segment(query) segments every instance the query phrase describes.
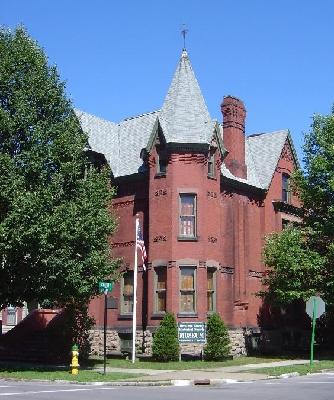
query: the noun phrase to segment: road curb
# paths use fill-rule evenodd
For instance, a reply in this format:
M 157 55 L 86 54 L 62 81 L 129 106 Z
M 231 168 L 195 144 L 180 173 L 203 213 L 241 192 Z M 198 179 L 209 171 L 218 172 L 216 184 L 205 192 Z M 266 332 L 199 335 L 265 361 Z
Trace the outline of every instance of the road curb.
M 301 376 L 301 374 L 297 372 L 293 372 L 289 373 L 285 373 L 280 375 L 268 376 L 267 379 L 285 379 L 293 377 Z
M 296 372 L 290 372 L 292 373 L 287 373 L 279 375 L 279 379 L 284 379 L 294 377 L 300 376 L 300 373 Z
M 141 387 L 150 386 L 169 386 L 173 385 L 171 380 L 157 381 L 107 381 L 85 382 L 72 381 L 60 380 L 55 380 L 53 381 L 48 381 L 51 382 L 62 384 L 72 384 L 76 385 L 95 386 L 113 386 L 117 387 L 124 386 L 143 386 Z

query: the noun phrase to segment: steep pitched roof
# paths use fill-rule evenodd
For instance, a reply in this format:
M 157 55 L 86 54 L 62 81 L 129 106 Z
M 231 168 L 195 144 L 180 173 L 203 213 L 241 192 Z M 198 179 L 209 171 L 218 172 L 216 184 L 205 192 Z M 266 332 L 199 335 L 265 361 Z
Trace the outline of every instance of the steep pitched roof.
M 184 143 L 209 143 L 213 134 L 214 124 L 209 113 L 189 59 L 187 52 L 183 50 L 182 55 L 177 67 L 173 78 L 159 115 L 159 119 L 167 142 Z
M 128 118 L 117 124 L 107 121 L 84 112 L 80 110 L 75 110 L 81 124 L 83 131 L 87 133 L 89 145 L 96 152 L 104 154 L 115 177 L 130 175 L 138 172 L 142 164 L 140 156 L 140 150 L 146 146 L 157 119 L 158 112 L 157 111 L 140 115 L 135 117 Z
M 297 165 L 298 167 L 298 161 L 296 157 L 291 138 L 288 130 L 282 130 L 273 132 L 250 135 L 246 137 L 245 150 L 245 160 L 247 167 L 247 179 L 244 179 L 236 177 L 231 173 L 223 163 L 221 171 L 223 175 L 230 179 L 232 179 L 259 188 L 266 190 L 269 187 L 276 167 L 286 140 L 289 140 L 295 159 Z
M 158 112 L 157 111 L 148 113 L 139 116 L 126 119 L 122 121 L 118 124 L 119 146 L 118 150 L 119 152 L 119 162 L 116 176 L 130 175 L 138 172 L 143 162 L 140 156 L 141 149 L 143 149 L 147 144 L 157 121 Z
M 114 123 L 95 116 L 87 113 L 77 109 L 76 108 L 75 112 L 80 122 L 82 128 L 84 132 L 88 133 L 88 140 L 90 148 L 96 152 L 103 154 L 110 165 L 110 167 L 113 171 L 117 169 L 118 161 L 118 157 L 114 157 L 114 149 L 119 146 L 119 140 L 117 130 L 117 125 Z
M 248 152 L 254 163 L 255 171 L 254 171 L 258 178 L 261 187 L 267 189 L 271 183 L 272 177 L 276 167 L 284 145 L 288 135 L 288 130 L 282 130 L 269 133 L 256 135 L 252 135 L 247 138 L 247 142 Z
M 212 120 L 209 113 L 186 51 L 184 50 L 178 64 L 161 110 L 156 111 L 125 119 L 118 124 L 108 121 L 78 110 L 76 112 L 83 129 L 89 136 L 89 144 L 92 150 L 104 154 L 115 177 L 130 175 L 139 172 L 142 165 L 140 154 L 143 148 L 149 151 L 154 142 L 159 125 L 167 143 L 205 144 L 209 146 L 214 135 L 217 139 L 220 152 L 224 154 L 225 150 L 223 144 L 223 129 L 216 121 Z M 246 138 L 245 145 L 245 160 L 247 167 L 247 179 L 235 177 L 223 163 L 221 169 L 222 175 L 230 179 L 258 188 L 266 190 L 269 186 L 285 142 L 288 138 L 298 166 L 298 162 L 288 130 L 282 130 L 274 132 L 252 135 Z
M 138 171 L 142 164 L 140 157 L 141 150 L 150 146 L 158 123 L 160 124 L 163 134 L 167 143 L 189 143 L 210 144 L 213 136 L 217 135 L 219 148 L 222 154 L 225 150 L 217 128 L 217 122 L 211 119 L 201 91 L 191 65 L 187 52 L 184 50 L 180 59 L 166 97 L 161 110 L 148 113 L 126 119 L 117 124 L 99 118 L 79 110 L 75 110 L 85 132 L 89 134 L 89 144 L 92 150 L 104 154 L 112 170 L 115 177 L 134 174 Z

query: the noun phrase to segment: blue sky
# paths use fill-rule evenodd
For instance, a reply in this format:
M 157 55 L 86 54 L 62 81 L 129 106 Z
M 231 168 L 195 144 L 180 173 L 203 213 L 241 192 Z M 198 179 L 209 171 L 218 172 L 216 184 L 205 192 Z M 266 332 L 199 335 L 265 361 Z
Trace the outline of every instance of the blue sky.
M 62 79 L 67 82 L 67 92 L 77 108 L 116 122 L 124 118 L 160 108 L 168 88 L 182 49 L 181 25 L 186 24 L 189 31 L 187 38 L 187 50 L 207 104 L 212 117 L 221 121 L 220 104 L 223 96 L 229 94 L 241 98 L 245 103 L 247 110 L 247 121 L 246 130 L 248 134 L 271 131 L 286 128 L 290 129 L 298 153 L 301 158 L 302 133 L 309 130 L 313 113 L 329 114 L 334 98 L 333 52 L 334 40 L 334 2 L 330 0 L 279 0 L 241 0 L 237 1 L 225 0 L 131 0 L 115 1 L 109 0 L 79 1 L 11 0 L 3 1 L 0 10 L 0 24 L 13 28 L 20 23 L 24 24 L 30 34 L 45 50 L 51 63 L 57 65 Z

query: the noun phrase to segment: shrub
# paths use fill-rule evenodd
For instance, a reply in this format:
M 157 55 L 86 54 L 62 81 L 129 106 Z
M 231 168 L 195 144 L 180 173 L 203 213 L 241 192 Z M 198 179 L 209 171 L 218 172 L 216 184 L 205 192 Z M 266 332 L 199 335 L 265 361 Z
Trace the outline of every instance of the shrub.
M 204 349 L 204 358 L 207 360 L 217 361 L 222 360 L 229 355 L 230 347 L 230 341 L 228 331 L 224 323 L 219 314 L 215 313 L 208 317 L 207 328 L 207 343 Z
M 163 361 L 173 361 L 178 360 L 179 356 L 178 329 L 174 314 L 166 313 L 157 330 L 154 335 L 153 340 L 153 346 L 152 348 L 153 356 L 156 360 Z

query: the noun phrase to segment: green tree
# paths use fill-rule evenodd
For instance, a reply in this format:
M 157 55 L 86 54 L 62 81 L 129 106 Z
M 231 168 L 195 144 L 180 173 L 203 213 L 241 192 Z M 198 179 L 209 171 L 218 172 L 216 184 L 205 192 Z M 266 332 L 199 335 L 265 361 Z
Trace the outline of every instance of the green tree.
M 328 304 L 334 304 L 334 163 L 334 113 L 325 116 L 314 115 L 310 132 L 305 136 L 304 151 L 304 168 L 296 172 L 293 177 L 293 187 L 300 197 L 303 207 L 303 222 L 302 226 L 275 234 L 267 239 L 264 251 L 264 260 L 269 269 L 268 274 L 264 277 L 263 281 L 268 287 L 267 297 L 272 301 L 287 303 L 297 299 L 307 299 L 311 294 L 320 293 Z
M 152 352 L 154 358 L 160 361 L 169 361 L 178 360 L 179 354 L 178 331 L 177 324 L 174 315 L 170 313 L 166 313 L 158 328 L 153 337 L 153 341 Z
M 323 279 L 317 290 L 324 296 L 328 303 L 334 304 L 334 271 L 333 267 L 334 263 L 334 116 L 334 108 L 331 114 L 325 116 L 319 115 L 314 115 L 311 131 L 305 136 L 304 153 L 304 162 L 305 166 L 303 171 L 298 171 L 294 179 L 300 195 L 304 211 L 304 223 L 308 231 L 307 241 L 309 246 L 321 256 L 324 258 L 324 267 L 322 273 Z
M 229 336 L 228 331 L 224 323 L 219 314 L 216 313 L 209 315 L 207 323 L 207 343 L 204 348 L 204 358 L 207 360 L 217 361 L 225 359 L 229 355 L 230 347 L 230 340 Z
M 108 237 L 114 230 L 116 225 L 108 210 L 113 193 L 109 183 L 109 170 L 90 168 L 84 150 L 88 142 L 87 135 L 82 131 L 78 120 L 73 111 L 71 102 L 66 98 L 64 84 L 60 81 L 56 68 L 49 66 L 44 52 L 27 34 L 24 29 L 19 28 L 12 32 L 4 29 L 0 30 L 0 308 L 9 304 L 20 305 L 23 301 L 38 300 L 60 305 L 79 303 L 84 304 L 97 293 L 98 281 L 111 277 L 117 265 L 109 255 Z
M 266 274 L 262 281 L 269 289 L 260 293 L 270 304 L 288 304 L 296 300 L 305 300 L 316 293 L 322 283 L 323 275 L 324 259 L 316 252 L 310 249 L 307 243 L 307 237 L 300 228 L 295 228 L 291 227 L 278 233 L 275 233 L 266 238 L 266 241 L 263 254 L 264 261 L 268 269 Z

